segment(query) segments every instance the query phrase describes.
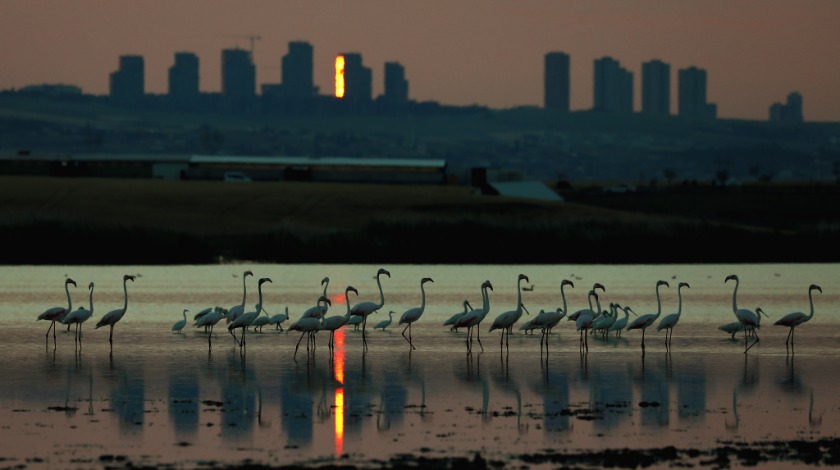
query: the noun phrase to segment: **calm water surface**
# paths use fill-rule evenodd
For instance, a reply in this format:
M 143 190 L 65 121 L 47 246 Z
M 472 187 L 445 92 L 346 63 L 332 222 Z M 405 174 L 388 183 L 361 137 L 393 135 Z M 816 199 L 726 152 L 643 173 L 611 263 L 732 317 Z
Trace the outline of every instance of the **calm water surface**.
M 385 460 L 399 454 L 470 457 L 478 451 L 486 458 L 503 460 L 523 454 L 628 448 L 702 448 L 734 442 L 835 438 L 840 427 L 837 402 L 840 331 L 839 265 L 494 266 L 262 265 L 201 266 L 5 266 L 0 274 L 0 318 L 4 327 L 0 368 L 0 457 L 5 464 L 35 466 L 88 466 L 105 461 L 200 466 L 208 462 L 285 464 L 323 462 L 342 456 L 355 463 Z M 264 306 L 272 315 L 288 308 L 293 321 L 323 293 L 322 277 L 329 277 L 330 315 L 345 313 L 344 290 L 350 284 L 360 291 L 350 302 L 380 300 L 374 273 L 382 266 L 392 273 L 381 278 L 386 306 L 368 319 L 368 352 L 363 352 L 362 331 L 340 329 L 334 354 L 327 349 L 327 334 L 319 333 L 315 351 L 294 350 L 300 335 L 265 327 L 262 333 L 249 333 L 246 349 L 239 349 L 221 323 L 209 343 L 207 334 L 189 326 L 179 335 L 169 330 L 185 308 L 192 313 L 214 305 L 229 307 L 242 302 L 244 269 L 253 270 L 245 285 L 249 309 L 257 300 L 257 279 L 268 276 L 273 282 L 262 285 Z M 565 292 L 570 311 L 585 307 L 593 282 L 603 283 L 602 306 L 617 301 L 641 314 L 657 312 L 656 281 L 664 278 L 672 287 L 660 289 L 663 315 L 678 310 L 676 284 L 688 281 L 670 355 L 663 346 L 664 333 L 648 329 L 644 356 L 639 331 L 624 332 L 621 338 L 589 338 L 589 353 L 581 354 L 573 324 L 563 321 L 551 334 L 548 354 L 541 352 L 539 335 L 512 334 L 509 352 L 501 353 L 498 331 L 486 331 L 494 317 L 516 306 L 518 273 L 528 274 L 533 290 L 521 293 L 531 314 L 563 305 L 558 285 L 566 277 L 576 285 Z M 50 324 L 34 319 L 47 307 L 66 304 L 65 275 L 78 282 L 71 292 L 74 307 L 88 304 L 88 282 L 95 282 L 93 317 L 84 325 L 81 346 L 75 343 L 73 333 L 59 327 L 56 340 L 44 337 Z M 478 345 L 467 355 L 464 331 L 454 333 L 440 323 L 462 309 L 463 299 L 480 306 L 480 285 L 486 278 L 492 281 L 491 310 L 480 330 L 484 353 Z M 745 355 L 743 335 L 734 340 L 716 328 L 731 321 L 734 282 L 723 282 L 728 274 L 739 275 L 738 306 L 767 311 L 758 344 Z M 787 312 L 809 311 L 808 286 L 813 283 L 823 288 L 814 294 L 814 319 L 797 329 L 795 354 L 784 346 L 788 330 L 771 324 Z M 395 322 L 402 312 L 421 303 L 420 278 L 434 278 L 426 286 L 426 312 L 412 330 L 416 350 L 412 352 Z M 128 285 L 128 312 L 114 330 L 113 350 L 108 345 L 108 330 L 92 328 L 105 312 L 123 306 L 122 275 L 137 275 Z M 371 327 L 395 310 L 394 325 L 382 332 Z

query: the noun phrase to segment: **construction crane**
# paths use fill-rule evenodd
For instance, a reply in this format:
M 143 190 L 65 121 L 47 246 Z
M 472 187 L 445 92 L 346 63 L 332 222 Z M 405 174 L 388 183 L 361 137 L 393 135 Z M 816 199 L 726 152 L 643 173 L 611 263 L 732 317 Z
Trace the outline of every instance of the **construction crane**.
M 254 48 L 254 44 L 256 40 L 260 40 L 263 38 L 259 35 L 255 35 L 253 34 L 251 35 L 225 35 L 225 37 L 231 37 L 244 38 L 249 40 L 250 47 L 249 51 L 252 57 L 253 57 Z

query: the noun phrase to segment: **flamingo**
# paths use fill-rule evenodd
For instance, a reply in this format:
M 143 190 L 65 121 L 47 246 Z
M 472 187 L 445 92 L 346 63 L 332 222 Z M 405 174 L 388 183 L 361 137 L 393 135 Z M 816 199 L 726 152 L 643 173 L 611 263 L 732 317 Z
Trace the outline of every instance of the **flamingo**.
M 90 282 L 88 287 L 89 289 L 89 309 L 85 309 L 83 306 L 67 314 L 61 322 L 69 326 L 73 324 L 76 324 L 75 339 L 81 342 L 81 325 L 93 315 L 93 300 L 94 282 Z
M 260 313 L 265 313 L 265 315 L 257 315 L 251 323 L 252 331 L 262 333 L 262 327 L 266 325 L 271 323 L 271 316 L 269 316 L 268 312 L 260 306 Z
M 352 316 L 351 314 L 351 318 L 348 320 L 347 325 L 352 325 L 354 330 L 358 330 L 359 325 L 363 322 L 364 318 L 365 317 L 357 316 Z
M 745 329 L 744 325 L 739 321 L 735 321 L 719 326 L 718 329 L 727 333 L 730 334 L 732 339 L 735 340 L 735 334 L 740 332 Z M 761 315 L 770 318 L 759 306 L 755 310 L 759 321 L 758 326 L 760 329 L 760 323 Z
M 472 329 L 480 324 L 489 312 L 490 308 L 488 289 L 493 290 L 491 282 L 487 280 L 482 283 L 481 287 L 483 306 L 472 310 L 457 320 L 453 326 L 457 329 L 463 327 L 467 328 L 467 353 L 471 352 L 472 334 Z M 476 337 L 483 353 L 483 346 L 480 340 L 480 330 L 477 330 Z
M 472 308 L 468 300 L 465 299 L 463 302 L 463 311 L 457 313 L 453 315 L 442 323 L 443 326 L 450 326 L 450 331 L 454 331 L 457 332 L 457 328 L 453 325 L 457 322 L 456 321 L 470 311 Z
M 689 284 L 685 282 L 680 282 L 678 285 L 678 308 L 677 312 L 664 316 L 655 329 L 659 331 L 666 329 L 666 336 L 665 340 L 666 348 L 670 348 L 671 341 L 672 339 L 673 329 L 677 324 L 680 318 L 682 309 L 682 303 L 681 288 L 686 287 L 690 288 Z
M 285 313 L 273 315 L 270 319 L 269 324 L 274 324 L 279 331 L 284 331 L 281 324 L 289 319 L 288 309 L 288 305 L 285 309 Z
M 239 316 L 245 312 L 246 296 L 246 280 L 248 276 L 254 276 L 251 270 L 244 271 L 242 276 L 243 290 L 243 295 L 241 304 L 235 305 L 228 309 L 228 313 L 226 315 L 226 323 L 229 324 Z
M 387 320 L 383 320 L 378 323 L 374 326 L 374 330 L 379 329 L 383 330 L 383 331 L 392 323 L 394 311 L 392 310 L 393 311 L 389 311 L 388 318 Z
M 402 314 L 397 325 L 407 324 L 402 333 L 403 338 L 407 340 L 412 350 L 416 349 L 413 345 L 411 334 L 411 327 L 414 322 L 418 321 L 424 312 L 426 303 L 426 297 L 424 285 L 427 282 L 434 282 L 432 278 L 428 277 L 423 277 L 420 282 L 421 294 L 421 305 L 418 307 L 414 307 L 407 310 Z M 405 335 L 407 329 L 409 333 L 407 339 Z
M 574 288 L 574 284 L 571 280 L 565 279 L 561 281 L 560 291 L 563 304 L 562 310 L 559 306 L 554 312 L 547 312 L 541 318 L 539 314 L 534 322 L 542 327 L 542 332 L 541 345 L 544 341 L 547 348 L 548 335 L 555 326 L 560 322 L 567 312 L 567 302 L 564 289 L 566 285 Z
M 733 274 L 725 277 L 725 282 L 731 280 L 735 280 L 735 286 L 733 292 L 733 311 L 738 321 L 744 326 L 745 348 L 744 354 L 745 353 L 760 340 L 755 330 L 760 324 L 759 316 L 756 312 L 746 309 L 739 309 L 737 306 L 737 293 L 739 285 L 739 279 L 737 275 Z M 755 337 L 755 341 L 751 345 L 747 346 L 747 331 L 751 330 Z
M 661 298 L 659 288 L 662 286 L 670 287 L 667 281 L 663 280 L 659 280 L 656 284 L 657 305 L 658 305 L 656 314 L 647 314 L 639 316 L 632 321 L 626 328 L 627 331 L 638 329 L 642 329 L 642 338 L 641 347 L 644 355 L 645 344 L 644 340 L 646 329 L 652 325 L 661 314 Z
M 618 315 L 619 304 L 610 302 L 609 310 L 604 313 L 592 322 L 591 331 L 601 333 L 604 338 L 607 338 L 607 334 L 609 327 L 613 325 L 617 319 Z
M 626 326 L 628 322 L 629 318 L 629 313 L 633 313 L 634 316 L 639 316 L 628 306 L 623 307 L 616 303 L 617 308 L 621 308 L 624 313 L 624 317 L 618 319 L 607 329 L 607 333 L 614 331 L 616 337 L 620 337 L 622 332 Z
M 488 333 L 497 329 L 501 329 L 500 342 L 500 350 L 503 345 L 509 349 L 509 335 L 513 325 L 521 317 L 523 310 L 527 312 L 522 303 L 522 289 L 521 284 L 523 280 L 530 282 L 526 274 L 519 274 L 517 278 L 517 304 L 516 309 L 504 312 L 496 317 L 489 328 Z
M 245 345 L 246 339 L 246 330 L 263 310 L 262 305 L 263 305 L 262 286 L 265 282 L 272 282 L 271 278 L 265 277 L 259 279 L 258 284 L 258 302 L 255 306 L 254 310 L 244 313 L 243 313 L 233 320 L 229 322 L 228 327 L 229 332 L 240 347 L 240 349 Z M 242 328 L 241 340 L 237 340 L 233 330 L 238 328 Z
M 566 315 L 567 320 L 576 322 L 579 316 L 584 313 L 589 313 L 593 318 L 598 316 L 601 312 L 594 312 L 590 303 L 590 307 L 588 308 L 581 309 Z M 601 289 L 605 293 L 605 288 L 602 284 L 595 282 L 591 290 L 597 292 L 597 289 Z
M 108 325 L 110 329 L 109 336 L 109 343 L 112 349 L 112 342 L 113 330 L 116 323 L 120 321 L 126 312 L 128 303 L 127 283 L 130 279 L 133 283 L 136 277 L 133 275 L 123 275 L 124 295 L 124 306 L 121 308 L 112 310 L 108 312 L 95 324 L 95 329 Z
M 301 318 L 311 317 L 312 318 L 318 318 L 323 315 L 325 318 L 327 313 L 328 312 L 324 309 L 329 308 L 325 305 L 321 305 L 316 302 L 316 305 L 305 310 Z M 329 277 L 324 277 L 320 283 L 324 286 L 322 296 L 327 297 L 327 289 L 330 281 Z
M 227 311 L 221 307 L 217 306 L 213 311 L 202 316 L 194 322 L 194 327 L 204 327 L 206 332 L 208 332 L 208 343 L 209 347 L 212 347 L 211 340 L 214 326 L 222 319 L 226 317 Z
M 815 289 L 821 293 L 822 293 L 821 287 L 815 284 L 811 284 L 809 287 L 808 292 L 810 307 L 810 312 L 807 316 L 804 312 L 793 312 L 785 315 L 774 323 L 774 325 L 789 327 L 789 333 L 785 343 L 787 347 L 789 341 L 791 346 L 793 346 L 794 340 L 794 329 L 798 326 L 810 320 L 814 314 L 814 306 L 812 294 Z
M 588 352 L 588 331 L 591 327 L 594 320 L 600 313 L 600 305 L 598 295 L 594 287 L 589 291 L 588 296 L 589 308 L 576 311 L 578 315 L 576 321 L 575 319 L 576 331 L 580 331 L 579 350 Z M 596 302 L 596 308 L 592 309 L 592 300 L 593 296 Z
M 64 283 L 68 304 L 67 308 L 59 306 L 48 308 L 38 315 L 37 320 L 46 320 L 50 321 L 50 326 L 46 334 L 46 338 L 48 338 L 51 329 L 53 332 L 55 342 L 55 329 L 54 329 L 56 321 L 61 321 L 72 309 L 72 302 L 69 290 L 69 286 L 71 283 L 75 287 L 77 286 L 75 281 L 71 278 L 67 278 Z
M 181 334 L 181 331 L 186 324 L 186 314 L 189 310 L 188 309 L 184 309 L 182 313 L 183 315 L 183 319 L 176 322 L 172 325 L 171 330 L 174 334 L 175 333 Z
M 295 358 L 301 341 L 304 335 L 308 334 L 307 351 L 310 351 L 310 345 L 312 345 L 314 350 L 314 338 L 313 334 L 319 330 L 323 324 L 323 316 L 319 316 L 318 318 L 306 317 L 300 319 L 291 325 L 289 327 L 289 331 L 301 331 L 301 335 L 296 345 L 294 356 Z M 319 305 L 322 302 L 329 304 L 332 302 L 325 296 L 321 296 L 318 300 Z
M 377 284 L 379 288 L 380 296 L 380 301 L 378 304 L 371 301 L 362 302 L 353 306 L 351 309 L 351 316 L 363 317 L 362 324 L 362 330 L 364 349 L 367 350 L 366 335 L 365 337 L 366 320 L 369 315 L 383 307 L 385 302 L 381 282 L 381 275 L 387 275 L 390 279 L 390 272 L 383 268 L 380 268 L 375 276 Z
M 351 286 L 347 286 L 345 290 L 345 297 L 347 308 L 346 314 L 332 316 L 324 319 L 320 329 L 329 331 L 329 337 L 328 346 L 331 351 L 334 350 L 334 341 L 335 331 L 347 324 L 351 317 L 351 312 L 349 298 L 349 293 L 354 292 L 358 297 L 358 290 Z M 323 309 L 324 313 L 327 309 Z
M 194 322 L 198 322 L 199 319 L 205 315 L 206 315 L 214 311 L 214 307 L 208 307 L 203 309 L 194 315 L 193 320 Z M 208 328 L 206 325 L 205 328 L 205 332 L 206 332 Z

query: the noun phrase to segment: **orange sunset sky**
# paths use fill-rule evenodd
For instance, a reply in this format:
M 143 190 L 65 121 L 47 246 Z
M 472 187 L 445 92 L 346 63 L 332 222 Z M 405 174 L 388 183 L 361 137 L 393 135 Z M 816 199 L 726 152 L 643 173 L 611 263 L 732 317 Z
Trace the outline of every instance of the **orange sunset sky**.
M 411 99 L 454 105 L 475 104 L 498 108 L 543 104 L 543 54 L 560 50 L 571 55 L 572 110 L 591 109 L 593 60 L 610 55 L 633 73 L 635 110 L 641 109 L 641 63 L 657 58 L 671 64 L 672 113 L 676 113 L 677 70 L 695 65 L 708 71 L 708 101 L 718 105 L 718 118 L 767 120 L 769 106 L 795 91 L 801 93 L 806 121 L 840 121 L 840 0 L 819 0 L 377 0 L 0 0 L 0 91 L 44 82 L 78 85 L 88 94 L 108 94 L 108 75 L 117 69 L 120 54 L 144 55 L 146 93 L 167 93 L 167 73 L 176 52 L 189 51 L 199 55 L 202 92 L 220 91 L 221 50 L 229 48 L 250 48 L 249 35 L 261 37 L 253 43 L 258 84 L 280 82 L 280 60 L 293 40 L 304 40 L 314 45 L 315 80 L 321 94 L 333 94 L 333 58 L 341 52 L 359 52 L 372 72 L 374 97 L 382 93 L 384 62 L 396 61 L 404 65 Z

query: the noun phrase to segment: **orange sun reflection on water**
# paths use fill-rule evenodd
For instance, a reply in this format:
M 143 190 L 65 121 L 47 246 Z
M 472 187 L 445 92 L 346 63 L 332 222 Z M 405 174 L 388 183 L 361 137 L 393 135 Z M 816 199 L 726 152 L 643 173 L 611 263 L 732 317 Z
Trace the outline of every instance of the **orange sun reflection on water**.
M 335 331 L 334 368 L 334 377 L 337 382 L 342 385 L 335 390 L 335 448 L 336 456 L 340 456 L 343 454 L 344 428 L 344 390 L 343 386 L 344 378 L 344 363 L 345 359 L 344 340 L 344 333 L 343 329 L 339 329 Z

